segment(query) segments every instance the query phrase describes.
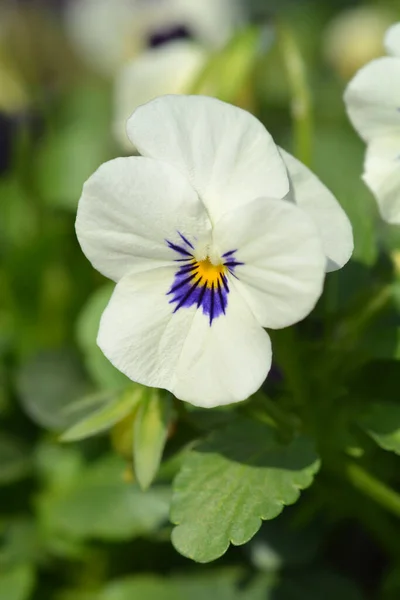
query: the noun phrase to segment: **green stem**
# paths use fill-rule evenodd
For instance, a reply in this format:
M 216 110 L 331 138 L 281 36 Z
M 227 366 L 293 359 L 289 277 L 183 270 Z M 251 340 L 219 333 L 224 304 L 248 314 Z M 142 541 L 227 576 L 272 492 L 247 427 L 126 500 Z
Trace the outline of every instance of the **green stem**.
M 362 492 L 388 511 L 400 518 L 400 495 L 391 488 L 366 471 L 359 465 L 353 462 L 349 462 L 345 468 L 345 473 L 347 478 L 353 486 Z
M 312 145 L 313 133 L 312 100 L 307 78 L 307 72 L 305 63 L 296 40 L 292 33 L 287 27 L 280 25 L 278 28 L 278 42 L 286 70 L 291 96 L 291 108 L 294 130 L 294 153 L 305 165 L 310 166 L 312 161 Z

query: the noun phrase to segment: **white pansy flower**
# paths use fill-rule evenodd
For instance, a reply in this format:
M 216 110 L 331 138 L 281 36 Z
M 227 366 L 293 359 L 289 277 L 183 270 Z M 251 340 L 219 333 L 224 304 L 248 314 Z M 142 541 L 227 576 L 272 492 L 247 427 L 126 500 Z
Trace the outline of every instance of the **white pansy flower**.
M 272 357 L 270 339 L 264 328 L 282 328 L 301 320 L 312 310 L 322 291 L 325 270 L 341 267 L 350 257 L 352 246 L 351 226 L 341 208 L 321 182 L 296 160 L 276 147 L 270 135 L 259 121 L 249 113 L 215 99 L 199 96 L 163 96 L 137 109 L 128 122 L 128 136 L 142 156 L 118 158 L 102 165 L 84 186 L 78 209 L 76 229 L 82 249 L 97 270 L 118 283 L 101 320 L 97 343 L 110 361 L 131 379 L 146 385 L 168 389 L 177 397 L 199 406 L 210 407 L 244 400 L 260 387 L 269 371 Z
M 159 46 L 168 41 L 180 39 L 191 39 L 207 48 L 213 49 L 222 46 L 229 38 L 233 29 L 242 19 L 242 8 L 239 0 L 69 0 L 65 14 L 66 29 L 75 48 L 85 62 L 93 69 L 104 75 L 113 75 L 120 66 L 150 48 Z
M 400 224 L 400 24 L 396 24 L 389 29 L 385 38 L 385 46 L 390 55 L 374 60 L 361 69 L 349 84 L 344 96 L 349 117 L 357 131 L 367 144 L 367 151 L 364 166 L 363 179 L 376 197 L 382 217 L 389 223 Z

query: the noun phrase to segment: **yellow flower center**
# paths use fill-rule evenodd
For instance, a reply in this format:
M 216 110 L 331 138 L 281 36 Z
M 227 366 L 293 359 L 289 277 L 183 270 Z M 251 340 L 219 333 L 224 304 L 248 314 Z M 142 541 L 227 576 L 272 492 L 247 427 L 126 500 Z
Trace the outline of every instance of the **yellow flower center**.
M 207 285 L 210 289 L 213 285 L 216 286 L 226 272 L 228 268 L 222 263 L 216 265 L 212 264 L 208 257 L 204 260 L 200 261 L 194 261 L 194 265 L 193 270 L 200 276 L 202 285 Z

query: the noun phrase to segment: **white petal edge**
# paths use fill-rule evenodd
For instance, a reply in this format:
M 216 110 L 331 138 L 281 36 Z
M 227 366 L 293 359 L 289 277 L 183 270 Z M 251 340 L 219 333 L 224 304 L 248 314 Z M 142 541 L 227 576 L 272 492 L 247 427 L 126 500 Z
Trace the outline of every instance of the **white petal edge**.
M 378 138 L 368 145 L 364 167 L 363 179 L 376 198 L 381 215 L 384 220 L 391 224 L 400 224 L 400 136 L 386 136 L 388 137 Z
M 165 388 L 181 399 L 197 406 L 208 408 L 245 400 L 261 386 L 270 368 L 272 357 L 270 340 L 267 334 L 258 324 L 246 304 L 233 289 L 229 295 L 226 314 L 215 319 L 210 327 L 208 317 L 195 307 L 179 309 L 175 314 L 166 294 L 173 280 L 174 268 L 162 268 L 146 273 L 126 276 L 119 282 L 101 319 L 98 340 L 99 347 L 114 366 L 134 381 L 148 386 Z
M 258 322 L 264 327 L 277 329 L 289 326 L 305 318 L 313 309 L 323 290 L 326 260 L 318 230 L 311 219 L 303 210 L 292 203 L 274 199 L 260 198 L 248 205 L 231 212 L 223 217 L 215 226 L 213 231 L 214 241 L 221 255 L 232 250 L 236 250 L 235 259 L 245 264 L 236 267 L 234 273 L 237 278 L 231 277 L 230 282 L 247 302 Z
M 260 196 L 282 198 L 289 192 L 289 183 L 286 169 L 273 139 L 261 123 L 251 114 L 239 108 L 210 97 L 200 96 L 176 96 L 171 95 L 158 98 L 137 109 L 128 121 L 127 130 L 129 138 L 142 155 L 168 162 L 187 176 L 203 201 L 213 223 L 229 210 L 245 205 Z
M 385 47 L 388 53 L 393 56 L 400 57 L 400 23 L 396 23 L 390 27 L 386 33 L 385 38 Z
M 136 108 L 159 96 L 167 94 L 181 94 L 189 91 L 190 86 L 205 63 L 207 56 L 207 52 L 191 42 L 182 41 L 151 49 L 145 52 L 122 67 L 117 75 L 114 88 L 114 121 L 113 128 L 116 141 L 127 151 L 132 151 L 132 144 L 129 139 L 126 131 L 127 121 Z
M 344 99 L 349 117 L 353 125 L 363 139 L 368 142 L 377 137 L 394 134 L 400 134 L 400 59 L 389 57 L 384 57 L 373 61 L 361 69 L 350 82 L 345 92 Z
M 203 206 L 190 184 L 180 172 L 167 164 L 143 157 L 126 157 L 115 159 L 103 164 L 86 182 L 79 202 L 76 223 L 77 236 L 83 251 L 96 269 L 106 276 L 116 281 L 132 270 L 140 271 L 173 263 L 176 255 L 168 246 L 166 240 L 176 243 L 182 242 L 178 232 L 190 238 L 206 235 L 211 226 Z
M 354 247 L 352 227 L 349 219 L 337 200 L 325 185 L 302 163 L 283 149 L 279 150 L 288 170 L 291 186 L 291 190 L 287 198 L 305 211 L 314 222 L 320 234 L 324 251 L 327 258 L 326 272 L 334 271 L 343 267 L 351 257 Z

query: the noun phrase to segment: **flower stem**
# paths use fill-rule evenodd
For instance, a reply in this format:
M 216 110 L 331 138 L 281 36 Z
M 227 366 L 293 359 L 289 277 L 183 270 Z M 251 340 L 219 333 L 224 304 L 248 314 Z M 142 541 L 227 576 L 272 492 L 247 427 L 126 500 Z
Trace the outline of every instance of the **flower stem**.
M 345 467 L 345 475 L 352 485 L 372 499 L 388 511 L 400 518 L 400 495 L 391 488 L 366 471 L 359 465 L 353 462 L 349 462 Z
M 310 166 L 312 161 L 312 143 L 313 133 L 312 100 L 307 78 L 306 66 L 295 38 L 289 29 L 281 24 L 278 27 L 278 43 L 280 47 L 283 60 L 286 70 L 291 96 L 291 108 L 294 130 L 294 153 L 305 165 Z

